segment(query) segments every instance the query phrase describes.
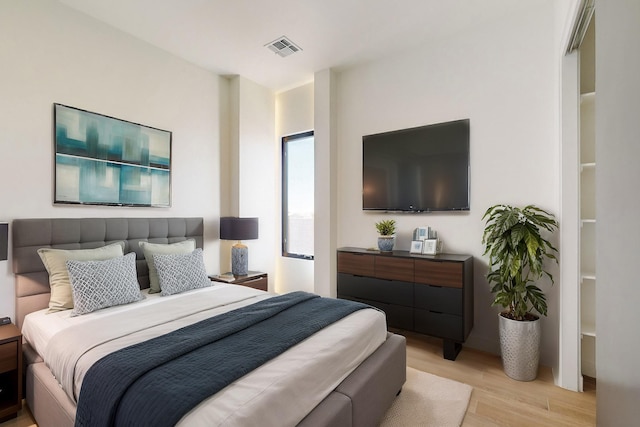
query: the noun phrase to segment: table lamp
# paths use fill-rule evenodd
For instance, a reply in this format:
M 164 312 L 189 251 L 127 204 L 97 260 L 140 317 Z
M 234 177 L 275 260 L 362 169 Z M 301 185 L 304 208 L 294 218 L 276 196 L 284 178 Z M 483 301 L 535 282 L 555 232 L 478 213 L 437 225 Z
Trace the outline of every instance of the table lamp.
M 236 276 L 248 275 L 248 247 L 240 242 L 243 240 L 258 239 L 258 218 L 221 217 L 220 220 L 220 240 L 237 240 L 237 243 L 232 246 L 232 274 Z

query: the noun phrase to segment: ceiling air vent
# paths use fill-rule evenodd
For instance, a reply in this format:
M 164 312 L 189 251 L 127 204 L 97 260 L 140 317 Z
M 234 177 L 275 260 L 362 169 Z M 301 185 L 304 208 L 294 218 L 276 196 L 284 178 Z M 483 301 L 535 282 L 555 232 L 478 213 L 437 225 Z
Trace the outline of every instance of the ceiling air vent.
M 272 51 L 281 57 L 285 57 L 302 50 L 299 46 L 295 45 L 291 40 L 284 36 L 282 36 L 264 46 L 268 47 Z

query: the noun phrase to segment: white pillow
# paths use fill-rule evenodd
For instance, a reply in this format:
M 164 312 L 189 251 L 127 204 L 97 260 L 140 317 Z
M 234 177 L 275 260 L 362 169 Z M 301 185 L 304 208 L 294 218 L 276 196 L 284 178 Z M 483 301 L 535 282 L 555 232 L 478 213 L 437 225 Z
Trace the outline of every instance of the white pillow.
M 150 289 L 148 293 L 159 293 L 161 289 L 159 282 L 157 270 L 154 261 L 154 255 L 159 254 L 186 254 L 190 253 L 194 250 L 196 245 L 194 239 L 190 239 L 172 244 L 161 244 L 151 243 L 143 241 L 139 242 L 139 245 L 142 249 L 148 266 L 149 272 Z
M 136 268 L 136 253 L 130 253 L 124 256 L 102 261 L 84 261 L 70 260 L 66 262 L 69 273 L 74 303 L 74 307 L 71 316 L 86 314 L 103 308 L 135 302 L 143 299 L 137 279 Z
M 161 291 L 161 295 L 165 296 L 180 293 L 189 290 L 212 286 L 212 282 L 207 275 L 203 260 L 202 249 L 197 249 L 188 254 L 154 255 L 154 261 L 157 269 Z
M 115 258 L 123 255 L 125 244 L 124 242 L 119 242 L 93 249 L 68 250 L 48 248 L 42 248 L 37 251 L 49 275 L 49 280 L 51 292 L 48 313 L 70 309 L 74 308 L 70 281 L 66 263 L 69 260 L 79 260 L 83 261 L 94 260 L 105 260 Z

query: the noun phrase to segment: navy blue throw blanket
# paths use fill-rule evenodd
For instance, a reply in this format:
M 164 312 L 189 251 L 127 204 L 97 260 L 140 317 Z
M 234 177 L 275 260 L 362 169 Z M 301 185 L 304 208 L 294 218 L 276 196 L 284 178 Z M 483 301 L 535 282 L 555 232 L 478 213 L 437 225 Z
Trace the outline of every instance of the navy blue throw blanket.
M 358 310 L 370 306 L 350 301 L 326 298 L 303 292 L 294 292 L 267 299 L 197 323 L 135 345 L 121 349 L 102 358 L 91 367 L 85 376 L 78 401 L 75 425 L 88 427 L 113 426 L 173 426 L 188 412 L 202 401 L 266 362 L 330 324 Z

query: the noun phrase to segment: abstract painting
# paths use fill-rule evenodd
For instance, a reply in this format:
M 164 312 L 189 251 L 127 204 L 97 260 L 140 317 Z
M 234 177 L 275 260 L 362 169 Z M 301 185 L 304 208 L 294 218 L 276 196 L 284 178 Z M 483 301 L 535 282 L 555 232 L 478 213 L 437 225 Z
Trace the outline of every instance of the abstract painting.
M 171 132 L 154 128 L 55 103 L 54 105 L 55 143 L 55 188 L 54 203 L 126 206 L 140 206 L 169 207 L 171 200 Z

